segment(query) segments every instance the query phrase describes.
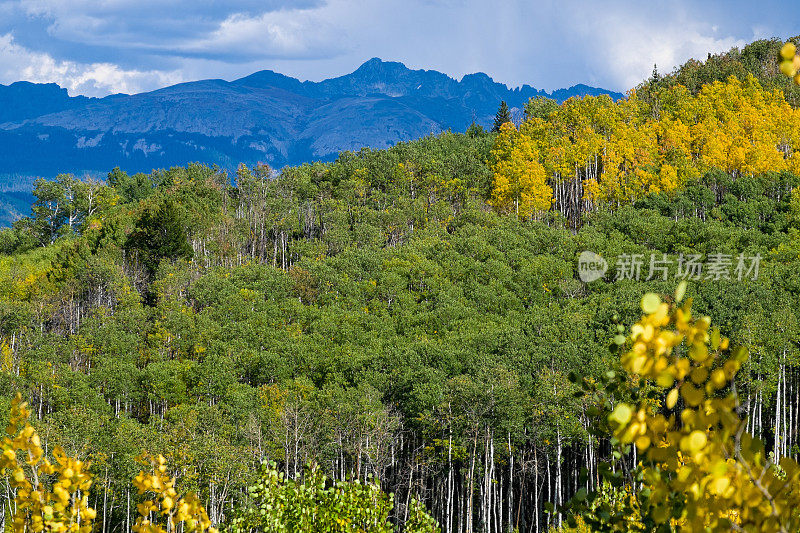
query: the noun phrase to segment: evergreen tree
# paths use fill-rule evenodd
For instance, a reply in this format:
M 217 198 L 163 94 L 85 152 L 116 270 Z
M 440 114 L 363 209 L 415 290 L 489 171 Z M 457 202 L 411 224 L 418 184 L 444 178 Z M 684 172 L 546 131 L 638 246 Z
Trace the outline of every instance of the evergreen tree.
M 657 64 L 654 64 L 654 65 L 651 77 L 651 82 L 654 83 L 658 83 L 658 82 L 661 78 L 657 68 Z
M 144 212 L 137 222 L 134 230 L 127 239 L 126 249 L 139 251 L 139 259 L 152 276 L 155 272 L 161 259 L 191 258 L 194 253 L 189 242 L 182 218 L 176 205 L 170 200 L 165 200 L 155 212 L 148 210 Z
M 498 111 L 497 111 L 493 125 L 492 132 L 499 132 L 501 127 L 503 124 L 511 122 L 511 118 L 510 111 L 506 102 L 505 101 L 501 101 Z

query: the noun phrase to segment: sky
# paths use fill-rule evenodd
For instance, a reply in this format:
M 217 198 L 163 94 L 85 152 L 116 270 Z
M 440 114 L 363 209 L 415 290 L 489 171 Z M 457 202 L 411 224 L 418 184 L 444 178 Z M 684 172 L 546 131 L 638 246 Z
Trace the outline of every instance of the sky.
M 305 80 L 316 81 L 349 73 L 371 57 L 403 62 L 411 68 L 436 69 L 458 79 L 468 73 L 483 72 L 512 87 L 527 84 L 546 91 L 581 83 L 624 92 L 651 74 L 654 64 L 664 73 L 691 58 L 704 59 L 708 53 L 721 52 L 760 38 L 800 35 L 800 6 L 795 2 L 736 0 L 717 1 L 477 0 L 0 0 L 0 84 L 21 80 L 58 83 L 73 95 L 103 96 L 108 94 L 141 92 L 184 81 L 212 78 L 235 79 L 266 68 Z

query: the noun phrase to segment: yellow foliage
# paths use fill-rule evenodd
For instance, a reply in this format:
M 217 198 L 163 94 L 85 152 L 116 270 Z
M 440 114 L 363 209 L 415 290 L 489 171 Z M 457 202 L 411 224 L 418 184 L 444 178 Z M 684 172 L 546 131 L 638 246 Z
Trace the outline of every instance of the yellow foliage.
M 658 523 L 664 524 L 674 520 L 674 509 L 681 509 L 677 524 L 683 531 L 797 531 L 800 526 L 800 466 L 789 458 L 782 459 L 778 467 L 771 463 L 762 443 L 744 432 L 744 422 L 737 413 L 738 401 L 732 383 L 747 355 L 745 349 L 729 350 L 729 340 L 721 336 L 708 317 L 693 317 L 690 300 L 681 306 L 664 303 L 657 295 L 649 294 L 642 299 L 643 317 L 631 329 L 628 339 L 630 349 L 620 358 L 623 368 L 633 376 L 645 379 L 664 394 L 666 410 L 655 409 L 651 400 L 617 404 L 608 419 L 621 445 L 635 445 L 643 459 L 643 479 L 650 489 L 648 514 Z M 675 296 L 676 303 L 681 301 L 685 285 L 681 284 Z
M 9 425 L 0 447 L 0 466 L 15 494 L 11 522 L 14 532 L 90 533 L 97 513 L 88 504 L 92 482 L 89 466 L 81 461 L 68 457 L 60 447 L 54 447 L 52 454 L 54 462 L 45 456 L 40 437 L 28 422 L 31 412 L 18 393 L 12 402 Z M 185 532 L 216 533 L 200 500 L 192 492 L 179 499 L 174 487 L 175 481 L 166 475 L 165 458 L 159 456 L 155 458 L 141 458 L 142 463 L 152 466 L 152 472 L 140 472 L 132 482 L 141 494 L 153 496 L 138 506 L 140 515 L 132 529 L 138 533 L 162 533 L 175 530 L 180 524 Z
M 149 472 L 141 472 L 133 479 L 133 484 L 138 490 L 140 495 L 148 495 L 148 499 L 136 506 L 139 516 L 131 529 L 136 533 L 165 533 L 169 531 L 174 531 L 182 524 L 181 530 L 189 533 L 194 532 L 203 532 L 216 533 L 216 529 L 211 526 L 211 522 L 202 503 L 195 494 L 190 493 L 180 498 L 174 486 L 176 481 L 167 474 L 166 461 L 162 455 L 154 457 L 141 456 L 139 459 L 142 464 L 151 468 Z
M 779 67 L 780 71 L 785 75 L 793 79 L 794 83 L 800 86 L 800 56 L 796 55 L 797 51 L 797 48 L 795 44 L 791 42 L 786 42 L 780 50 L 779 59 L 780 60 Z
M 754 77 L 741 81 L 735 78 L 706 85 L 697 95 L 692 95 L 681 85 L 662 90 L 655 96 L 656 102 L 644 102 L 634 93 L 616 103 L 606 96 L 569 99 L 545 121 L 534 116 L 517 129 L 510 123 L 503 126 L 492 150 L 493 189 L 490 204 L 501 210 L 517 212 L 521 217 L 550 207 L 547 192 L 558 187 L 561 192 L 583 190 L 583 199 L 591 205 L 630 203 L 648 193 L 673 191 L 712 169 L 721 169 L 734 177 L 784 170 L 800 172 L 800 110 L 791 109 L 780 91 L 765 91 Z
M 539 212 L 546 211 L 551 206 L 552 190 L 547 184 L 544 167 L 540 164 L 537 149 L 530 138 L 519 134 L 512 123 L 506 123 L 501 128 L 497 143 L 492 151 L 494 187 L 490 204 L 498 208 L 516 213 L 519 217 L 528 218 Z
M 92 483 L 87 466 L 83 462 L 69 457 L 57 446 L 53 451 L 54 463 L 45 457 L 40 438 L 28 421 L 30 414 L 28 407 L 19 394 L 12 401 L 10 423 L 6 430 L 8 436 L 3 438 L 0 459 L 0 467 L 8 475 L 8 482 L 15 491 L 13 515 L 11 521 L 14 531 L 20 533 L 28 531 L 71 532 L 89 533 L 92 529 L 96 512 L 88 506 L 89 489 Z

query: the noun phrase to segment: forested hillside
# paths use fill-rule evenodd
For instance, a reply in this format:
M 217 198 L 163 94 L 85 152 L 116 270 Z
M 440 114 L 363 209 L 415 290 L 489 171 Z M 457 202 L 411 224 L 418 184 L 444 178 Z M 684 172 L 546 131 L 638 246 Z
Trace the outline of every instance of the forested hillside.
M 473 126 L 466 134 L 445 133 L 378 151 L 344 152 L 335 162 L 286 167 L 275 179 L 268 166 L 240 167 L 235 177 L 201 164 L 130 175 L 115 168 L 104 184 L 61 175 L 57 181 L 37 181 L 32 215 L 0 233 L 0 413 L 5 414 L 16 391 L 29 401 L 35 428 L 45 442 L 89 463 L 95 482 L 91 503 L 105 532 L 126 530 L 141 498 L 128 482 L 141 468 L 134 459 L 144 451 L 164 455 L 180 490 L 197 490 L 214 525 L 231 525 L 257 497 L 258 464 L 272 460 L 286 476 L 297 477 L 309 461 L 334 480 L 375 478 L 396 497 L 391 519 L 399 525 L 416 518 L 420 499 L 446 532 L 545 531 L 564 517 L 545 505 L 563 503 L 582 488 L 597 488 L 599 461 L 611 453 L 611 443 L 589 433 L 592 403 L 569 378 L 572 372 L 600 382 L 619 359 L 608 347 L 625 342 L 624 327 L 641 319 L 639 303 L 646 292 L 670 294 L 683 278 L 698 315 L 710 315 L 733 344 L 746 346 L 751 354 L 735 383 L 749 431 L 762 437 L 774 458 L 800 455 L 800 188 L 797 148 L 800 143 L 800 115 L 779 92 L 764 89 L 754 77 L 713 82 L 698 91 L 669 86 L 615 103 L 604 95 L 556 103 L 534 98 L 522 125 L 504 124 L 496 135 Z M 579 259 L 584 251 L 606 259 L 609 268 L 597 281 L 582 282 Z M 619 459 L 635 464 L 635 452 Z
M 333 477 L 376 475 L 398 496 L 400 518 L 410 495 L 421 496 L 447 531 L 545 528 L 544 502 L 561 502 L 577 489 L 577 467 L 595 462 L 599 443 L 588 440 L 586 411 L 566 377 L 571 370 L 598 376 L 611 362 L 607 347 L 619 323 L 633 322 L 639 297 L 647 290 L 671 291 L 676 281 L 615 280 L 614 258 L 619 254 L 742 254 L 763 256 L 758 279 L 693 280 L 689 290 L 699 311 L 711 313 L 734 340 L 750 347 L 754 357 L 741 383 L 741 393 L 752 396 L 753 426 L 785 454 L 795 453 L 798 418 L 796 409 L 798 337 L 797 279 L 799 206 L 789 193 L 798 177 L 788 172 L 737 176 L 713 171 L 695 179 L 684 189 L 601 205 L 576 229 L 555 211 L 540 214 L 539 220 L 498 213 L 485 205 L 494 191 L 489 166 L 494 136 L 478 133 L 473 136 L 445 134 L 383 151 L 342 155 L 337 162 L 288 169 L 271 181 L 265 168 L 240 169 L 234 189 L 225 175 L 199 165 L 134 177 L 114 171 L 107 185 L 61 182 L 71 201 L 48 184 L 39 184 L 34 216 L 3 232 L 2 332 L 4 397 L 19 389 L 30 400 L 42 435 L 92 463 L 92 469 L 109 496 L 93 504 L 117 526 L 125 523 L 133 458 L 144 449 L 167 456 L 181 485 L 199 490 L 215 523 L 230 518 L 256 463 L 274 459 L 291 475 L 313 458 Z M 584 285 L 574 273 L 579 252 L 594 251 L 613 261 L 605 280 Z

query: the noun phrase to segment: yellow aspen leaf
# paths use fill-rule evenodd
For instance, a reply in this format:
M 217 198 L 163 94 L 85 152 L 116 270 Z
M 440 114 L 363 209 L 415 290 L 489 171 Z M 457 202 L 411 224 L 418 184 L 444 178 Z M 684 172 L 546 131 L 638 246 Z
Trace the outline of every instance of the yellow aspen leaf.
M 673 409 L 677 402 L 679 396 L 679 392 L 677 388 L 673 388 L 668 394 L 666 400 L 666 407 L 669 409 Z
M 661 299 L 657 294 L 653 293 L 646 293 L 642 299 L 641 303 L 641 307 L 644 313 L 651 314 L 657 311 L 661 304 Z
M 609 416 L 609 420 L 616 423 L 621 426 L 628 424 L 632 417 L 633 412 L 629 404 L 623 403 L 619 403 L 615 408 Z
M 791 59 L 795 57 L 796 51 L 796 46 L 791 42 L 786 42 L 782 47 L 780 51 L 780 56 L 785 60 Z

